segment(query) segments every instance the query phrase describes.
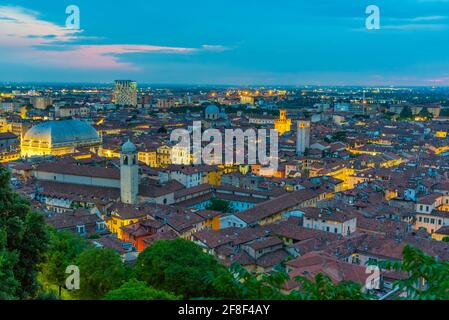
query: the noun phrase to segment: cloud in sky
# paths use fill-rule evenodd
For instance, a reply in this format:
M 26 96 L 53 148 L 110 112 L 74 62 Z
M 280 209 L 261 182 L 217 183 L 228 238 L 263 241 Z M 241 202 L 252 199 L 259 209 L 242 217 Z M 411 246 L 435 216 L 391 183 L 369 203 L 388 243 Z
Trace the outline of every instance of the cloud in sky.
M 179 54 L 197 51 L 197 49 L 144 45 L 122 45 L 64 45 L 66 50 L 33 49 L 34 53 L 37 53 L 40 61 L 50 64 L 58 65 L 66 67 L 73 67 L 85 69 L 125 69 L 135 71 L 140 69 L 134 64 L 121 60 L 122 55 L 133 53 L 175 53 Z
M 449 20 L 447 16 L 434 15 L 430 16 L 424 16 L 412 17 L 400 18 L 388 17 L 384 19 L 387 23 L 381 27 L 385 29 L 396 30 L 410 31 L 419 30 L 430 30 L 428 31 L 437 30 L 443 30 L 448 28 L 449 26 L 445 20 Z
M 81 31 L 73 30 L 68 30 L 53 23 L 38 19 L 38 13 L 34 11 L 18 7 L 0 6 L 0 45 L 11 47 L 22 47 L 39 45 L 43 45 L 56 42 L 67 42 L 76 40 L 77 36 Z
M 50 0 L 33 1 L 11 0 L 9 5 L 0 5 L 0 81 L 107 82 L 115 78 L 131 78 L 141 83 L 254 84 L 344 83 L 349 84 L 379 83 L 424 84 L 440 79 L 447 84 L 449 43 L 442 40 L 449 36 L 449 2 L 432 0 L 375 0 L 381 11 L 381 30 L 367 30 L 365 26 L 367 0 L 360 1 L 355 4 L 353 0 L 288 0 L 279 5 L 270 0 L 244 1 L 238 7 L 232 6 L 225 0 L 197 0 L 202 5 L 194 6 L 183 0 L 158 1 L 154 0 L 133 0 L 132 5 L 106 6 L 100 1 L 76 0 L 81 12 L 82 31 L 66 30 L 63 24 L 66 17 L 65 2 Z
M 393 30 L 411 31 L 420 30 L 430 30 L 428 31 L 437 30 L 441 30 L 446 29 L 449 27 L 448 25 L 440 24 L 421 24 L 415 23 L 417 24 L 410 24 L 390 25 L 382 25 L 381 27 L 382 29 Z
M 154 53 L 183 54 L 201 51 L 226 51 L 226 47 L 219 45 L 204 45 L 199 48 L 175 47 L 151 45 L 121 44 L 104 45 L 98 44 L 77 44 L 76 41 L 96 39 L 93 37 L 82 37 L 83 30 L 70 30 L 51 22 L 39 19 L 39 13 L 19 7 L 5 6 L 0 6 L 0 46 L 5 49 L 3 53 L 6 57 L 22 63 L 43 63 L 49 66 L 55 67 L 93 69 L 105 69 L 112 70 L 116 69 L 139 70 L 137 66 L 124 60 L 125 54 L 138 53 Z
M 419 30 L 426 31 L 433 31 L 449 29 L 449 17 L 447 16 L 434 15 L 430 16 L 404 17 L 400 18 L 394 17 L 385 17 L 381 15 L 381 29 L 390 30 L 413 31 Z M 366 19 L 365 17 L 354 17 L 350 19 L 362 21 Z M 362 27 L 357 28 L 351 30 L 360 31 L 366 31 L 366 28 Z

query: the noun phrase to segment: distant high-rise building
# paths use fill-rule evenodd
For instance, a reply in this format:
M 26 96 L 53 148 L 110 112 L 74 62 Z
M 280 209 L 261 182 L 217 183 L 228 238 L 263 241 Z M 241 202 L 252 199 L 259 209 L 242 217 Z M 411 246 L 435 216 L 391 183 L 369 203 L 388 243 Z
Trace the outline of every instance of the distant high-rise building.
M 174 99 L 157 99 L 156 107 L 159 109 L 165 109 L 172 108 L 176 106 L 176 103 Z
M 121 106 L 137 106 L 137 84 L 135 81 L 127 80 L 116 80 L 115 83 L 114 99 L 114 103 Z
M 252 96 L 247 96 L 245 95 L 240 97 L 241 103 L 242 104 L 251 105 L 255 105 L 255 98 Z
M 142 95 L 140 99 L 140 103 L 142 107 L 150 107 L 152 104 L 152 96 L 150 95 Z
M 48 97 L 36 96 L 38 97 L 32 97 L 30 100 L 30 101 L 34 108 L 43 110 L 47 108 L 48 106 L 52 105 L 52 98 Z
M 303 121 L 301 120 L 297 122 L 297 132 L 296 151 L 297 155 L 304 155 L 306 148 L 309 148 L 310 144 L 310 121 Z

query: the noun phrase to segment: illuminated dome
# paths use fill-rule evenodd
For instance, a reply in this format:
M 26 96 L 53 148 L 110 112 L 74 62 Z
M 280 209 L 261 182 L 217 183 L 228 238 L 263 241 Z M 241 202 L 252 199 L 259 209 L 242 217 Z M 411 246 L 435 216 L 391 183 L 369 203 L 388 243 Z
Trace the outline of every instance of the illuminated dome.
M 30 156 L 31 155 L 45 155 L 47 154 L 60 155 L 73 152 L 76 147 L 91 146 L 99 145 L 101 142 L 101 138 L 95 129 L 87 123 L 79 120 L 63 120 L 61 121 L 48 121 L 40 123 L 29 130 L 24 136 L 22 140 L 22 155 Z
M 214 120 L 218 119 L 219 114 L 220 112 L 219 108 L 215 105 L 209 105 L 205 110 L 205 115 L 206 119 Z

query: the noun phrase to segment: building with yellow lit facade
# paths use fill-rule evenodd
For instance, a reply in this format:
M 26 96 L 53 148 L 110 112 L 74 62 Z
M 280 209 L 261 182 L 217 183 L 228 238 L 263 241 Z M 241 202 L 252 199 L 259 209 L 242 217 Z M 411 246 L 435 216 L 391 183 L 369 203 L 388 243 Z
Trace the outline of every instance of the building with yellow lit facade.
M 157 151 L 155 150 L 146 150 L 142 151 L 139 151 L 138 154 L 138 159 L 139 161 L 144 163 L 150 167 L 154 168 L 158 167 L 157 156 Z
M 449 226 L 444 226 L 440 228 L 432 234 L 432 239 L 439 241 L 445 241 L 445 239 L 449 239 Z
M 253 96 L 243 95 L 240 97 L 241 103 L 242 104 L 254 105 L 255 103 L 255 98 Z
M 170 165 L 171 163 L 171 147 L 167 145 L 162 145 L 164 146 L 160 146 L 157 150 L 157 159 L 158 167 L 166 167 Z
M 48 121 L 40 123 L 27 131 L 21 141 L 21 155 L 24 157 L 50 155 L 60 156 L 65 154 L 69 154 L 74 152 L 76 148 L 83 147 L 88 147 L 95 148 L 100 146 L 102 141 L 101 137 L 94 128 L 85 122 L 77 120 L 64 120 L 60 121 Z
M 114 206 L 114 207 L 109 218 L 107 216 L 106 223 L 111 233 L 117 234 L 118 239 L 123 240 L 123 232 L 121 227 L 127 226 L 147 219 L 147 214 L 143 211 L 128 205 L 118 204 Z
M 143 163 L 150 167 L 155 168 L 163 168 L 167 167 L 173 163 L 182 164 L 190 164 L 192 160 L 192 155 L 189 151 L 177 146 L 172 147 L 168 145 L 162 145 L 159 147 L 154 149 L 150 149 L 140 150 L 138 153 L 138 160 Z M 100 147 L 98 155 L 109 158 L 120 158 L 120 150 L 116 148 Z
M 104 147 L 103 145 L 99 150 L 99 151 L 98 155 L 103 157 L 112 158 L 120 158 L 120 150 L 116 148 Z
M 221 184 L 221 179 L 223 174 L 223 170 L 217 167 L 215 170 L 215 168 L 210 170 L 207 173 L 206 171 L 205 182 L 207 183 L 214 186 L 220 186 Z
M 281 109 L 280 111 L 280 115 L 279 119 L 275 120 L 275 121 L 274 125 L 276 130 L 278 131 L 280 135 L 282 135 L 287 132 L 290 132 L 291 128 L 291 119 L 288 119 L 286 115 L 286 111 L 285 109 Z

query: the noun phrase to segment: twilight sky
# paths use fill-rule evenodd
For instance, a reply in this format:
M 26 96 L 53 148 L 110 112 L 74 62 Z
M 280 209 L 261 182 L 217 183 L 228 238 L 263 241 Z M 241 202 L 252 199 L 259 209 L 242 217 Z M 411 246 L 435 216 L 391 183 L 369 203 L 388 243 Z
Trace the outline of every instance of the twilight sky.
M 0 81 L 35 82 L 111 82 L 115 79 L 134 79 L 141 83 L 174 84 L 215 84 L 248 85 L 278 84 L 293 85 L 315 84 L 326 85 L 449 85 L 449 0 L 216 0 L 130 0 L 126 1 L 104 0 L 0 0 Z M 378 5 L 381 13 L 381 30 L 367 30 L 365 26 L 365 10 L 368 5 Z M 65 30 L 66 10 L 67 5 L 77 5 L 80 9 L 81 31 Z

